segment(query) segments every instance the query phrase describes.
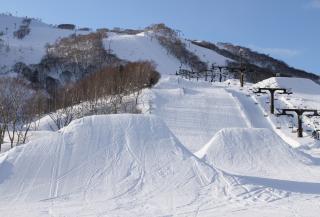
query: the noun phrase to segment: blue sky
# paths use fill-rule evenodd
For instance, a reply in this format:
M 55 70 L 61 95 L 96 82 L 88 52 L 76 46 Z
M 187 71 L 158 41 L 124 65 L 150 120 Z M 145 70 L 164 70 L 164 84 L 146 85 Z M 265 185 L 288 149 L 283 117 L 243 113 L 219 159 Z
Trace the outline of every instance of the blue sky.
M 40 18 L 45 22 L 53 24 L 66 23 L 73 23 L 79 26 L 94 27 L 92 28 L 105 27 L 141 28 L 151 24 L 162 22 L 175 29 L 181 30 L 187 38 L 206 40 L 216 42 L 229 42 L 245 46 L 283 60 L 292 66 L 320 74 L 320 0 L 92 0 L 88 1 L 80 0 L 0 0 L 2 12 L 10 12 L 19 16 L 27 16 Z

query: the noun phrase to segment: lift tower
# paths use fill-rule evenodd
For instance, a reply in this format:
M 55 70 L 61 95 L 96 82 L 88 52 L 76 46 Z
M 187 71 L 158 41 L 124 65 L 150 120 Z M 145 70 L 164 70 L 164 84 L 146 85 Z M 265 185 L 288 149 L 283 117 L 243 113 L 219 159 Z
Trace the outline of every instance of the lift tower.
M 298 127 L 297 131 L 298 137 L 303 137 L 302 117 L 304 113 L 310 113 L 312 114 L 307 114 L 305 115 L 309 117 L 316 116 L 320 116 L 320 112 L 319 114 L 318 111 L 314 109 L 303 109 L 296 108 L 292 109 L 280 109 L 281 111 L 280 113 L 276 114 L 278 116 L 285 115 L 293 117 L 293 114 L 289 114 L 288 112 L 295 112 L 297 114 L 298 122 Z
M 269 91 L 270 95 L 270 113 L 273 114 L 274 114 L 274 95 L 276 91 L 283 91 L 279 93 L 282 94 L 292 94 L 292 92 L 285 88 L 274 88 L 268 87 L 264 87 L 262 88 L 258 88 L 258 90 L 253 92 L 256 94 L 260 94 L 258 93 L 264 94 L 268 93 L 265 91 Z

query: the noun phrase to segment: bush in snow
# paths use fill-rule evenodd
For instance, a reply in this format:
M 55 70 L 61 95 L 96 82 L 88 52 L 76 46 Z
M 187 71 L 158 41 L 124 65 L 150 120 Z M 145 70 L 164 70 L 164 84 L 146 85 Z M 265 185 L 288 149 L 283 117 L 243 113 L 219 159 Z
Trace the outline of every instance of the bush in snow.
M 17 39 L 22 39 L 29 34 L 31 30 L 29 26 L 31 22 L 31 19 L 30 18 L 26 18 L 24 19 L 23 19 L 22 23 L 17 31 L 13 32 L 14 37 L 19 38 Z

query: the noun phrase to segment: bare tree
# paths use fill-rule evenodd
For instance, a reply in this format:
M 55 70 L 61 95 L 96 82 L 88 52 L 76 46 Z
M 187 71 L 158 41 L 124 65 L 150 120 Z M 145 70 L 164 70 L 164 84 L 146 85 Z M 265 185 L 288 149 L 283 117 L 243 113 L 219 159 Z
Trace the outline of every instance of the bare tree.
M 16 78 L 3 78 L 0 82 L 0 90 L 1 98 L 0 102 L 1 136 L 1 144 L 3 141 L 5 130 L 10 140 L 11 149 L 17 140 L 17 143 L 24 142 L 30 127 L 27 127 L 27 132 L 21 133 L 25 128 L 26 124 L 30 124 L 32 120 L 33 115 L 29 112 L 34 105 L 28 104 L 32 98 L 33 92 L 24 81 Z M 23 134 L 23 137 L 19 136 Z

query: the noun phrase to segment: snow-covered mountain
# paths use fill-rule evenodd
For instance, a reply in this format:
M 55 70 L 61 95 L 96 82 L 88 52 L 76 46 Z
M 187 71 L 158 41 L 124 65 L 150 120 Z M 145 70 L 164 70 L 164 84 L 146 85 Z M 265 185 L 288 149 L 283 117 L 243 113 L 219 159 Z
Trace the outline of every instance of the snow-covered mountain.
M 156 63 L 158 71 L 163 74 L 174 74 L 180 67 L 195 70 L 210 68 L 212 64 L 218 65 L 237 64 L 239 61 L 239 47 L 224 43 L 217 44 L 198 41 L 189 40 L 182 38 L 174 31 L 162 24 L 157 24 L 142 30 L 118 30 L 99 29 L 98 32 L 104 32 L 103 40 L 104 48 L 108 54 L 114 55 L 119 59 L 128 61 L 149 60 Z M 65 75 L 72 71 L 69 66 L 51 68 L 47 59 L 43 59 L 54 47 L 55 42 L 67 37 L 86 35 L 94 32 L 87 29 L 78 29 L 71 25 L 61 25 L 55 26 L 46 24 L 38 20 L 29 18 L 22 18 L 1 14 L 0 19 L 0 74 L 10 74 L 15 73 L 22 74 L 30 80 L 40 80 L 40 82 L 45 83 L 47 77 L 62 85 L 69 81 L 81 78 L 84 72 L 74 72 L 70 78 L 65 79 Z M 250 81 L 259 81 L 266 78 L 271 77 L 276 73 L 282 73 L 289 76 L 304 77 L 310 78 L 314 80 L 318 80 L 318 76 L 313 74 L 309 74 L 301 70 L 290 71 L 288 66 L 280 61 L 271 58 L 265 55 L 255 53 L 248 49 L 243 48 L 249 55 L 245 55 L 247 59 L 243 58 L 250 64 L 254 71 L 246 77 Z M 56 46 L 74 46 L 80 49 L 89 49 L 81 45 L 72 43 L 66 44 L 61 43 Z M 89 37 L 81 40 L 86 40 L 88 44 L 93 39 Z M 17 37 L 17 32 L 23 29 L 21 37 Z M 40 74 L 46 78 L 35 79 Z M 94 67 L 91 67 L 89 71 L 94 71 Z
M 54 43 L 57 40 L 64 37 L 67 37 L 74 33 L 75 31 L 63 29 L 59 29 L 51 25 L 46 24 L 38 20 L 29 18 L 23 18 L 0 14 L 0 23 L 1 43 L 0 50 L 1 54 L 0 63 L 1 73 L 5 73 L 10 71 L 13 65 L 18 62 L 23 62 L 28 65 L 40 63 L 41 60 L 46 53 L 46 45 Z M 23 26 L 23 21 L 28 19 L 32 19 L 29 26 L 31 32 L 21 39 L 14 36 L 14 32 L 18 31 L 21 25 Z

